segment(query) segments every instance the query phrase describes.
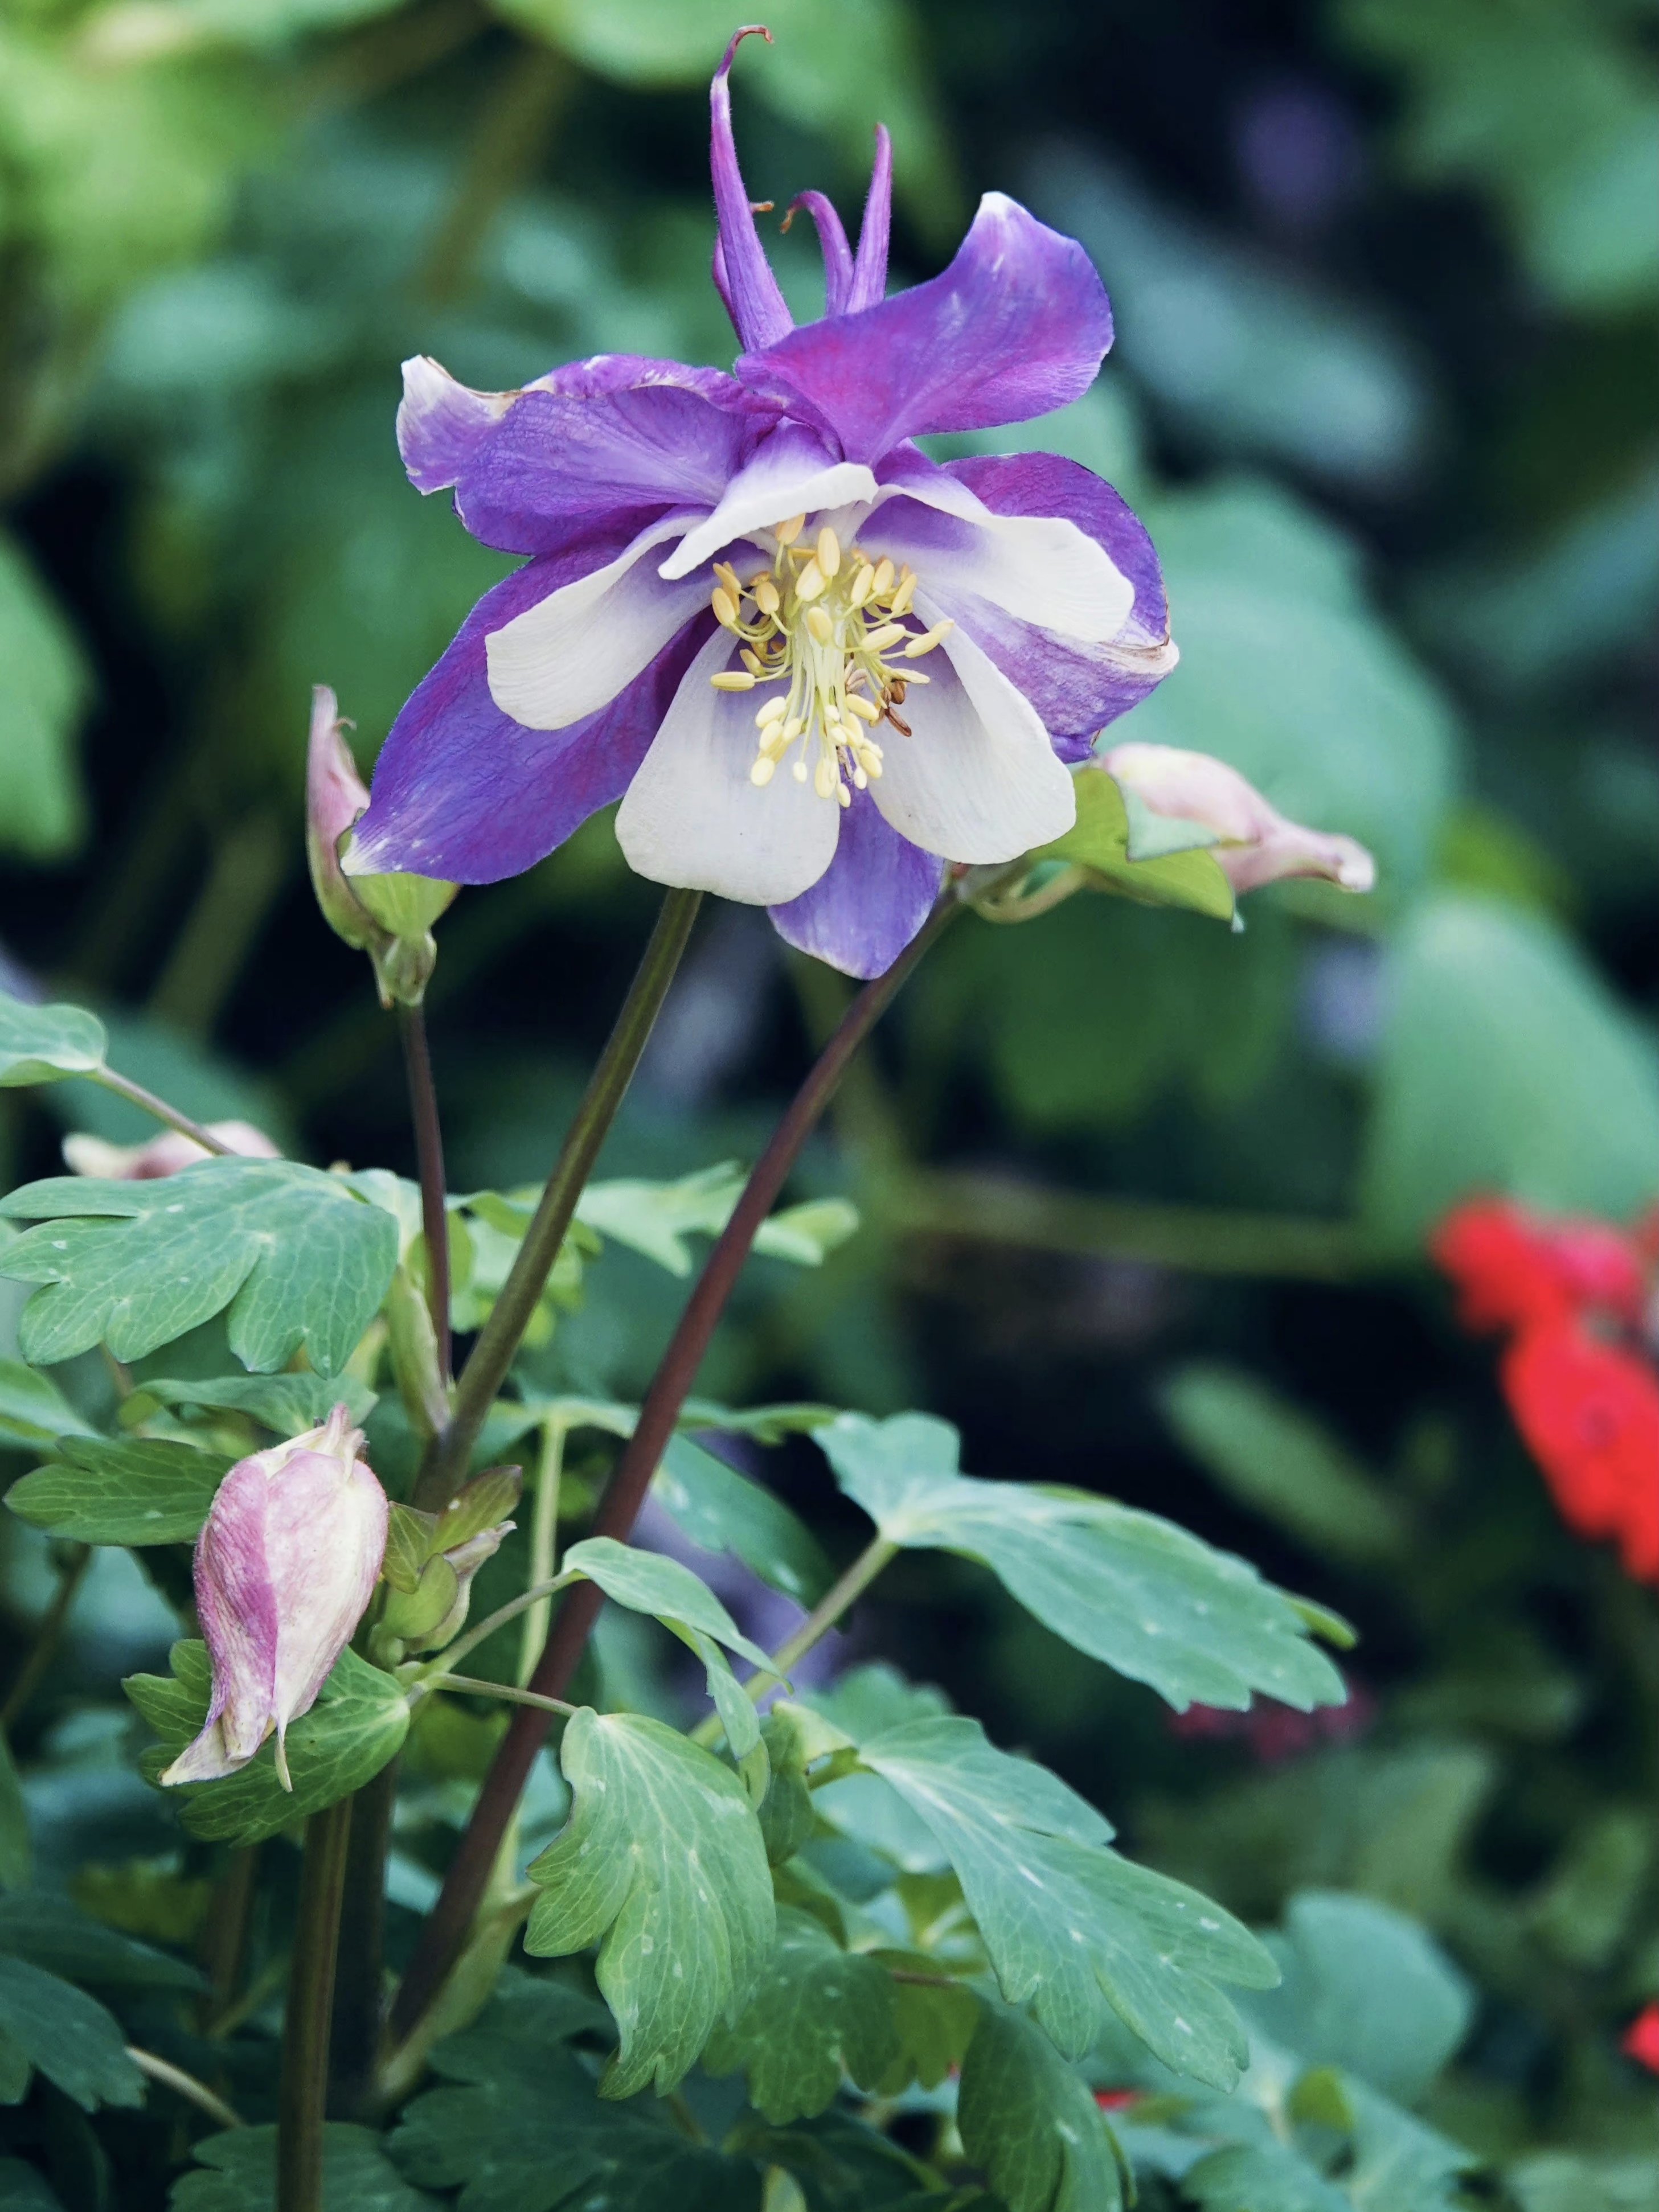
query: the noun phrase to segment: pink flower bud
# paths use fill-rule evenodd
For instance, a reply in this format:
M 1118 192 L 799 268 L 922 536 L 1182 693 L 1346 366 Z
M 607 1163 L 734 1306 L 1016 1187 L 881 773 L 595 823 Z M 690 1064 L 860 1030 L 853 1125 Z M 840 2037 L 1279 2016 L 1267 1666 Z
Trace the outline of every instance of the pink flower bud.
M 380 1570 L 388 1527 L 389 1503 L 370 1468 L 358 1455 L 363 1440 L 343 1404 L 318 1428 L 236 1464 L 221 1482 L 196 1547 L 194 1574 L 197 1607 L 212 1662 L 212 1695 L 204 1729 L 161 1775 L 163 1784 L 204 1782 L 228 1776 L 248 1763 L 274 1730 L 276 1770 L 284 1788 L 291 1788 L 285 1753 L 286 1727 L 309 1710 L 368 1605 Z
M 335 933 L 356 950 L 370 950 L 383 941 L 384 933 L 345 879 L 338 855 L 339 842 L 368 805 L 369 796 L 344 737 L 335 695 L 326 685 L 314 687 L 307 762 L 306 847 L 313 889 L 323 915 Z
M 205 1148 L 181 1133 L 168 1129 L 143 1144 L 128 1146 L 115 1145 L 88 1133 L 76 1132 L 64 1137 L 62 1149 L 66 1164 L 76 1175 L 112 1180 L 143 1180 L 164 1178 L 211 1156 Z M 257 1158 L 280 1158 L 279 1148 L 265 1133 L 249 1122 L 234 1120 L 206 1124 L 209 1132 L 236 1156 Z
M 1318 878 L 1352 892 L 1370 892 L 1376 882 L 1376 864 L 1369 851 L 1349 836 L 1307 829 L 1282 817 L 1237 769 L 1207 755 L 1148 743 L 1131 742 L 1117 745 L 1102 757 L 1101 763 L 1121 787 L 1137 795 L 1150 811 L 1163 817 L 1194 823 L 1217 835 L 1213 856 L 1238 894 L 1285 878 Z

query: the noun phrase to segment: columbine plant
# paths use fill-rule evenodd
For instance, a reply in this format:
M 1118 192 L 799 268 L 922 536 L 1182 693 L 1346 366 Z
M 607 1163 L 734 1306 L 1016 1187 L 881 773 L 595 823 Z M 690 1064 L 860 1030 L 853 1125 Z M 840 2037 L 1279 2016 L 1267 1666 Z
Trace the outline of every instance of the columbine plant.
M 1019 921 L 1085 888 L 1234 920 L 1237 896 L 1285 875 L 1370 886 L 1360 847 L 1286 822 L 1233 770 L 1200 756 L 1096 739 L 1175 665 L 1156 555 L 1111 488 L 1052 456 L 934 465 L 915 439 L 1042 415 L 1085 390 L 1112 336 L 1106 293 L 1080 249 L 993 194 L 943 276 L 886 297 L 890 151 L 883 133 L 856 253 L 821 195 L 801 195 L 824 248 L 827 314 L 795 328 L 763 252 L 732 142 L 727 77 L 741 32 L 713 81 L 715 276 L 744 348 L 732 374 L 605 356 L 507 393 L 471 392 L 425 358 L 409 363 L 398 436 L 416 486 L 453 489 L 468 529 L 529 561 L 483 600 L 398 720 L 365 793 L 330 691 L 317 691 L 308 751 L 307 849 L 325 919 L 368 958 L 404 1043 L 420 1179 L 299 1164 L 231 1124 L 204 1128 L 115 1071 L 90 1013 L 0 1000 L 0 1081 L 89 1078 L 166 1121 L 167 1158 L 70 1152 L 78 1173 L 13 1192 L 0 1273 L 33 1287 L 18 1334 L 35 1370 L 102 1347 L 120 1413 L 103 1427 L 33 1372 L 19 1386 L 50 1453 L 8 1503 L 70 1545 L 195 1546 L 196 1639 L 129 1690 L 159 1740 L 146 1763 L 216 1877 L 215 2038 L 258 2027 L 265 1987 L 240 1964 L 258 1846 L 307 1823 L 291 1935 L 277 2121 L 202 2146 L 235 2203 L 313 2212 L 345 2202 L 562 2204 L 615 2182 L 637 2204 L 958 2204 L 983 2181 L 1012 2212 L 1115 2212 L 1123 2160 L 1096 2090 L 1117 2109 L 1127 2075 L 1158 2090 L 1176 2176 L 1218 2205 L 1230 2142 L 1272 2142 L 1285 2190 L 1311 2204 L 1364 2142 L 1430 2139 L 1384 2098 L 1267 2040 L 1225 1994 L 1273 1983 L 1275 1959 L 1218 1905 L 1118 1856 L 1102 1813 L 929 1693 L 882 1674 L 799 1697 L 791 1674 L 902 1550 L 939 1549 L 978 1565 L 1073 1646 L 1183 1709 L 1340 1704 L 1341 1622 L 1164 1521 L 1097 1495 L 965 1475 L 946 1424 L 799 1406 L 731 1410 L 690 1397 L 712 1333 L 752 1248 L 812 1265 L 851 1227 L 845 1205 L 774 1209 L 845 1066 L 934 935 L 965 906 Z M 623 853 L 669 890 L 634 983 L 540 1193 L 449 1193 L 421 1005 L 453 887 L 522 870 L 613 799 Z M 707 891 L 764 906 L 790 943 L 866 979 L 743 1187 L 718 1171 L 667 1187 L 589 1180 Z M 538 1392 L 518 1358 L 612 1240 L 684 1273 L 693 1232 L 716 1241 L 640 1407 Z M 688 1733 L 625 1709 L 585 1663 L 604 1602 L 659 1620 L 696 1657 L 710 1710 Z M 838 1575 L 781 1500 L 717 1454 L 733 1430 L 768 1444 L 805 1431 L 870 1536 Z M 702 1551 L 728 1550 L 796 1605 L 799 1625 L 769 1652 L 688 1565 L 629 1541 L 647 1492 Z M 412 1873 L 437 1891 L 392 1990 L 380 1937 L 393 1826 L 401 1885 L 434 1818 L 460 1828 Z M 560 1553 L 565 1443 L 582 1430 L 614 1455 L 580 1539 Z M 555 1728 L 568 1817 L 538 1856 L 524 1847 L 520 1799 Z M 212 1328 L 239 1371 L 168 1376 L 161 1346 Z M 745 2088 L 617 2111 L 598 2100 L 675 2091 L 694 2068 Z M 144 2052 L 153 2078 L 230 2122 L 217 2089 Z M 441 1784 L 398 1796 L 398 1756 L 413 1727 Z M 405 1477 L 392 1506 L 362 1452 L 365 1417 Z M 473 1469 L 504 1437 L 535 1444 L 525 1512 L 517 1468 Z M 521 1932 L 527 1956 L 571 1961 L 559 1983 L 500 1972 Z M 404 2115 L 390 2138 L 323 2125 Z M 455 1322 L 477 1336 L 452 1378 Z M 905 2111 L 925 2157 L 890 2137 Z M 478 2091 L 424 2087 L 428 2066 Z

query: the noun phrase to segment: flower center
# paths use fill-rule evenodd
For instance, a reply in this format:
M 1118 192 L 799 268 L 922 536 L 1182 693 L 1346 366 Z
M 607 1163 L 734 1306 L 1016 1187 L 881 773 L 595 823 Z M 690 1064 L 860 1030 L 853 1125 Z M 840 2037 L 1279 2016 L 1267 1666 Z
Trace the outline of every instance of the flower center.
M 750 779 L 763 787 L 792 749 L 799 749 L 791 772 L 799 782 L 811 777 L 818 797 L 850 805 L 853 787 L 862 790 L 882 773 L 883 750 L 872 733 L 884 721 L 907 738 L 911 731 L 897 713 L 910 684 L 930 681 L 909 665 L 937 647 L 955 624 L 947 619 L 923 632 L 905 625 L 918 581 L 914 571 L 884 556 L 873 562 L 855 545 L 843 551 L 832 528 L 822 527 L 812 543 L 801 543 L 806 517 L 801 514 L 777 526 L 774 562 L 743 582 L 728 562 L 715 563 L 712 609 L 720 623 L 740 641 L 743 667 L 718 673 L 710 679 L 715 689 L 736 692 L 777 685 L 757 713 L 757 749 Z

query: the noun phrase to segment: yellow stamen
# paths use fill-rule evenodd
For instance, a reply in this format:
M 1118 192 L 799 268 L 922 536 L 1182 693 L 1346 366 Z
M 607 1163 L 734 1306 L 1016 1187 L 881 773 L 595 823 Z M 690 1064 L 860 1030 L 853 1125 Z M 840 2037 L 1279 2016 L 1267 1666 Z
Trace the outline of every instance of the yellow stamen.
M 878 655 L 906 638 L 908 634 L 900 623 L 893 623 L 885 624 L 871 633 L 865 641 L 866 649 Z
M 841 548 L 834 531 L 826 525 L 819 532 L 817 541 L 817 559 L 818 567 L 826 579 L 834 579 L 841 566 Z
M 895 571 L 891 560 L 883 556 L 875 569 L 872 587 L 872 595 L 879 599 L 887 596 L 894 580 Z
M 819 798 L 828 799 L 836 786 L 836 773 L 830 757 L 823 755 L 818 760 L 813 776 L 814 789 Z
M 774 535 L 781 546 L 792 546 L 805 526 L 805 514 L 802 513 L 776 526 Z
M 753 689 L 757 679 L 752 674 L 737 671 L 727 671 L 713 675 L 710 679 L 713 687 L 724 691 L 740 692 Z
M 769 577 L 762 577 L 754 586 L 754 595 L 762 615 L 771 617 L 777 615 L 781 604 L 780 595 L 775 586 Z
M 836 787 L 836 795 L 842 808 L 846 809 L 851 805 L 851 793 L 847 785 L 843 782 L 838 782 Z
M 935 649 L 956 626 L 953 620 L 947 618 L 937 623 L 921 635 L 912 640 L 904 648 L 904 656 L 910 659 L 917 659 Z
M 817 560 L 814 556 L 809 560 L 795 581 L 795 595 L 800 601 L 808 602 L 819 597 L 825 589 L 827 580 Z
M 869 598 L 875 577 L 875 570 L 866 562 L 856 573 L 848 592 L 849 603 L 854 608 L 862 606 Z
M 880 709 L 874 702 L 857 694 L 849 694 L 846 703 L 853 713 L 869 723 L 878 722 L 881 718 Z
M 827 611 L 822 606 L 813 605 L 809 609 L 806 617 L 807 629 L 815 640 L 821 645 L 827 646 L 832 643 L 834 637 L 834 626 Z
M 732 593 L 723 587 L 717 586 L 712 594 L 711 602 L 712 610 L 718 622 L 729 629 L 736 628 L 738 622 L 738 605 Z
M 758 678 L 767 674 L 766 665 L 760 657 L 746 647 L 740 650 L 740 658 L 745 668 Z
M 715 562 L 714 566 L 714 574 L 727 589 L 734 601 L 740 604 L 743 595 L 743 588 L 733 568 L 727 562 Z
M 763 754 L 752 763 L 750 774 L 750 783 L 757 787 L 764 787 L 772 779 L 775 772 L 776 760 Z
M 914 573 L 907 566 L 891 598 L 890 611 L 894 617 L 900 617 L 908 611 L 918 580 Z
M 763 730 L 769 724 L 785 718 L 786 702 L 782 697 L 775 696 L 765 702 L 757 714 L 756 720 L 757 726 Z
M 794 763 L 792 771 L 793 776 L 796 781 L 803 783 L 807 780 L 808 770 L 804 761 L 798 760 Z

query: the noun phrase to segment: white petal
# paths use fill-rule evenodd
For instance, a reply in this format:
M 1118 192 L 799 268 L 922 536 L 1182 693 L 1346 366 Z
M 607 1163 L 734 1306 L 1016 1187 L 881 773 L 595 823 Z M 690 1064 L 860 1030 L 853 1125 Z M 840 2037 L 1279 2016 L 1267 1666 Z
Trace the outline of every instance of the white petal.
M 871 470 L 861 464 L 833 461 L 820 441 L 805 432 L 787 428 L 774 434 L 732 480 L 717 507 L 707 519 L 690 529 L 659 572 L 666 579 L 680 578 L 708 560 L 735 538 L 799 514 L 876 498 L 878 488 Z
M 900 712 L 915 733 L 908 738 L 884 726 L 877 733 L 884 750 L 883 772 L 869 788 L 890 824 L 922 848 L 957 862 L 982 864 L 1012 860 L 1064 834 L 1075 821 L 1075 798 L 1071 775 L 1057 758 L 1036 711 L 963 632 L 956 630 L 926 663 L 930 684 L 911 689 Z M 936 613 L 919 592 L 915 604 L 922 620 L 931 623 Z
M 615 827 L 623 852 L 635 872 L 659 883 L 711 891 L 742 903 L 775 904 L 797 897 L 823 875 L 836 851 L 841 809 L 835 799 L 819 799 L 811 783 L 794 781 L 792 753 L 764 789 L 749 780 L 757 749 L 753 695 L 716 691 L 708 680 L 733 658 L 732 641 L 722 633 L 711 639 L 687 671 L 652 745 L 622 802 Z
M 487 659 L 490 694 L 502 711 L 529 729 L 556 730 L 566 727 L 611 702 L 645 667 L 700 606 L 708 589 L 705 578 L 665 584 L 644 555 L 687 526 L 684 514 L 654 523 L 611 562 L 555 591 L 487 638 Z
M 990 600 L 1018 618 L 1085 642 L 1106 642 L 1118 638 L 1134 604 L 1133 586 L 1097 543 L 1066 518 L 995 514 L 965 486 L 944 474 L 903 485 L 866 524 L 861 537 L 866 550 L 908 559 L 927 586 L 944 594 L 969 593 Z M 954 519 L 951 525 L 907 531 L 904 500 L 913 500 Z

